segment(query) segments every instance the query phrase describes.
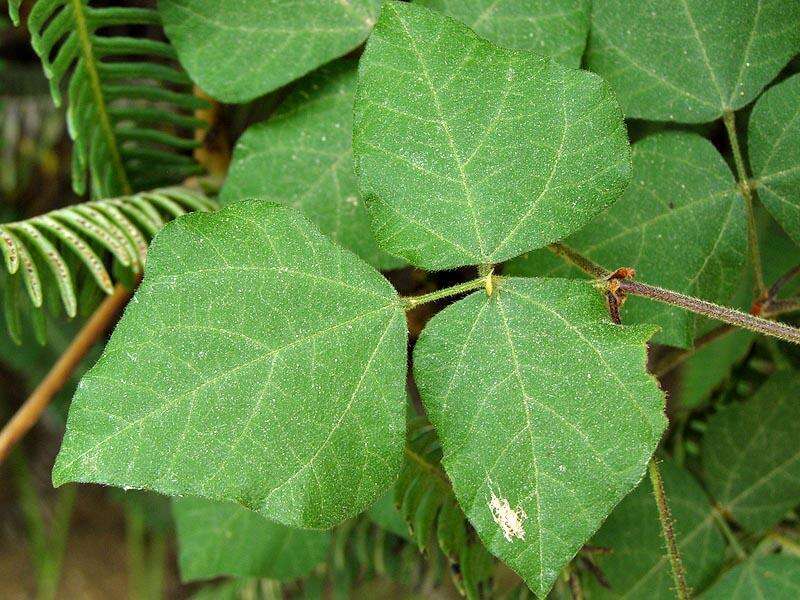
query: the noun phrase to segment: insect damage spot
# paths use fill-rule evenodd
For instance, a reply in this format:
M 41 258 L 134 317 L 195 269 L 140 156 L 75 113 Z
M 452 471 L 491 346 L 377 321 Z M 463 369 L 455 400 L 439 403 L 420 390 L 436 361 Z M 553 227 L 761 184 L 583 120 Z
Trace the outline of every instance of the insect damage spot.
M 490 486 L 491 497 L 488 503 L 494 521 L 500 528 L 506 540 L 512 542 L 514 538 L 518 538 L 524 541 L 525 537 L 524 522 L 528 517 L 521 505 L 512 510 L 510 506 L 509 502 L 506 498 L 498 497 Z

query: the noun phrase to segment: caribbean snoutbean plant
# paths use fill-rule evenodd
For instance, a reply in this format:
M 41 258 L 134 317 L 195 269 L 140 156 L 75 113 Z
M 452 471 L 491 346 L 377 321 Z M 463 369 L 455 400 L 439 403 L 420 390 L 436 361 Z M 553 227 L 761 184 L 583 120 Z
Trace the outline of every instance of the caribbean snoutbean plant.
M 78 192 L 88 165 L 93 200 L 0 229 L 8 277 L 6 305 L 11 334 L 23 339 L 16 299 L 24 285 L 34 309 L 52 282 L 70 316 L 76 314 L 75 282 L 111 293 L 114 279 L 134 283 L 151 236 L 143 279 L 96 365 L 83 377 L 72 403 L 52 483 L 88 482 L 172 495 L 184 580 L 230 576 L 230 590 L 243 590 L 249 577 L 291 582 L 294 590 L 330 585 L 346 596 L 355 556 L 364 575 L 391 573 L 413 585 L 408 567 L 386 568 L 387 560 L 416 545 L 430 564 L 446 565 L 459 592 L 472 598 L 513 594 L 581 598 L 794 597 L 800 580 L 797 509 L 800 502 L 800 333 L 797 327 L 800 251 L 800 0 L 475 0 L 471 2 L 368 0 L 159 0 L 157 9 L 99 8 L 84 0 L 36 0 L 27 21 L 57 99 L 65 82 Z M 241 134 L 217 202 L 180 186 L 149 191 L 154 185 L 173 184 L 201 169 L 190 155 L 205 124 L 192 112 L 217 102 L 244 104 L 274 92 L 278 108 Z M 112 25 L 163 25 L 165 39 L 116 37 Z M 401 295 L 393 284 L 413 275 L 427 293 Z M 500 585 L 498 563 L 509 566 L 522 580 Z M 407 323 L 428 318 L 420 333 Z

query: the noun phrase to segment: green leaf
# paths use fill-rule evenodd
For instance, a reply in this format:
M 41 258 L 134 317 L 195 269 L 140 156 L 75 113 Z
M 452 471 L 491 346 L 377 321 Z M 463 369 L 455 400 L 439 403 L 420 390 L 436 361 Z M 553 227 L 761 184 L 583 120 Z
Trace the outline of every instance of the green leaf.
M 755 395 L 746 402 L 725 407 L 710 419 L 703 441 L 702 454 L 708 488 L 720 506 L 745 528 L 754 532 L 762 532 L 778 522 L 791 509 L 800 503 L 800 452 L 796 443 L 800 435 L 800 373 L 791 371 L 777 373 L 765 382 Z
M 800 559 L 785 554 L 754 557 L 726 572 L 720 580 L 702 596 L 702 600 L 750 600 L 756 598 L 775 600 L 795 600 L 800 593 Z
M 452 305 L 434 317 L 422 333 L 415 348 L 414 373 L 427 413 L 437 430 L 444 451 L 443 465 L 453 484 L 456 498 L 488 549 L 515 570 L 540 597 L 544 597 L 560 571 L 598 527 L 614 506 L 638 483 L 666 425 L 663 396 L 654 379 L 646 373 L 646 342 L 655 329 L 651 326 L 618 326 L 611 324 L 602 295 L 587 282 L 555 279 L 513 279 L 500 280 L 491 298 L 479 291 Z M 520 528 L 507 538 L 489 506 L 492 498 L 508 502 L 503 521 L 512 524 L 516 516 Z
M 723 111 L 739 109 L 753 100 L 800 48 L 800 3 L 776 0 L 665 0 L 655 3 L 642 0 L 598 0 L 593 3 L 592 24 L 587 53 L 587 66 L 608 80 L 617 92 L 627 117 L 695 123 L 711 121 L 721 116 Z
M 253 197 L 263 198 L 298 208 L 328 236 L 378 268 L 387 269 L 400 266 L 402 261 L 385 253 L 378 248 L 371 233 L 366 211 L 359 197 L 352 159 L 352 115 L 356 76 L 356 61 L 343 59 L 323 68 L 304 79 L 269 120 L 248 129 L 237 144 L 221 198 L 222 204 Z
M 361 61 L 355 105 L 354 150 L 356 168 L 376 239 L 385 250 L 425 269 L 445 269 L 463 265 L 500 262 L 533 248 L 540 247 L 580 228 L 621 195 L 630 178 L 629 149 L 620 110 L 608 86 L 595 75 L 567 68 L 531 53 L 509 50 L 487 42 L 453 19 L 407 3 L 387 2 Z
M 501 2 L 494 0 L 474 0 L 467 2 L 460 0 L 415 0 L 417 4 L 443 12 L 464 23 L 479 35 L 499 45 L 514 49 L 534 51 L 557 60 L 568 67 L 579 68 L 586 43 L 589 27 L 590 2 L 586 0 L 505 0 Z
M 675 593 L 651 483 L 648 478 L 618 505 L 593 539 L 591 544 L 611 549 L 609 554 L 599 554 L 593 557 L 611 586 L 610 590 L 602 587 L 591 577 L 588 589 L 591 599 L 632 598 L 646 598 L 650 600 L 673 600 Z M 679 549 L 684 564 L 688 585 L 696 592 L 706 586 L 722 564 L 725 554 L 725 542 L 714 521 L 711 504 L 700 486 L 690 474 L 671 461 L 663 461 L 660 465 L 667 497 L 672 515 Z
M 67 432 L 52 475 L 56 486 L 72 480 L 150 489 L 169 495 L 189 495 L 237 502 L 287 526 L 327 528 L 367 508 L 394 480 L 402 462 L 405 420 L 406 329 L 404 311 L 392 287 L 378 272 L 331 242 L 294 210 L 264 202 L 238 202 L 216 213 L 187 215 L 167 225 L 151 245 L 144 281 L 108 343 L 104 355 L 82 381 L 70 409 Z
M 757 102 L 751 114 L 748 129 L 748 145 L 755 186 L 759 197 L 769 211 L 796 243 L 800 243 L 800 101 L 800 74 L 794 76 L 768 90 Z
M 353 50 L 365 40 L 375 22 L 379 9 L 379 0 L 243 0 L 221 3 L 215 0 L 159 0 L 159 8 L 167 35 L 177 51 L 180 61 L 194 81 L 211 96 L 226 102 L 246 102 L 295 80 L 322 65 Z
M 700 406 L 716 388 L 729 377 L 732 367 L 743 359 L 753 342 L 755 336 L 747 330 L 739 329 L 731 332 L 699 349 L 681 366 L 676 387 L 676 396 L 680 403 L 681 407 L 690 409 Z
M 382 496 L 375 503 L 368 511 L 369 518 L 375 523 L 384 529 L 399 537 L 410 540 L 410 535 L 408 527 L 402 516 L 396 507 L 394 501 L 394 489 L 392 488 Z
M 272 522 L 253 512 L 236 504 L 195 498 L 175 498 L 173 502 L 173 512 L 176 524 L 179 549 L 178 561 L 182 580 L 186 582 L 213 578 L 226 575 L 240 577 L 255 577 L 286 581 L 306 575 L 317 565 L 325 560 L 330 544 L 330 533 L 294 529 Z
M 633 145 L 633 182 L 619 201 L 588 227 L 567 239 L 565 243 L 610 270 L 622 266 L 633 267 L 642 281 L 715 302 L 727 303 L 736 290 L 746 261 L 746 216 L 744 204 L 730 169 L 711 143 L 695 134 L 672 132 L 649 136 Z M 625 323 L 655 323 L 663 329 L 654 339 L 660 343 L 690 348 L 697 332 L 699 317 L 685 310 L 639 298 L 629 298 L 622 309 Z M 571 269 L 559 264 L 560 260 L 550 256 L 542 259 L 543 250 L 520 260 L 527 264 L 512 266 L 511 273 L 550 275 L 569 273 Z

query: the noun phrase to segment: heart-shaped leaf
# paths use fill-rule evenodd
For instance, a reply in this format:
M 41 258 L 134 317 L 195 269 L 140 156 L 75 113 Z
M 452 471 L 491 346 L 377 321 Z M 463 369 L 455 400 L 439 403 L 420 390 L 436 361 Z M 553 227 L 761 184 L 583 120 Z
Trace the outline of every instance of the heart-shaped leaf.
M 608 80 L 617 92 L 627 117 L 695 123 L 711 121 L 722 115 L 723 111 L 739 109 L 753 100 L 800 48 L 800 2 L 777 0 L 662 0 L 656 2 L 641 0 L 594 0 L 592 22 L 587 54 L 587 66 Z
M 457 21 L 408 3 L 386 2 L 360 63 L 360 78 L 356 96 L 353 146 L 356 168 L 376 239 L 385 250 L 425 269 L 445 269 L 463 265 L 499 262 L 558 239 L 580 228 L 614 201 L 624 190 L 630 178 L 629 149 L 621 112 L 608 86 L 591 73 L 567 68 L 532 53 L 501 48 L 481 38 Z
M 651 326 L 619 326 L 611 324 L 602 295 L 586 281 L 514 278 L 500 281 L 490 298 L 480 291 L 452 305 L 434 317 L 420 336 L 414 353 L 414 373 L 426 410 L 442 441 L 443 464 L 462 508 L 489 550 L 518 572 L 538 596 L 545 597 L 559 572 L 600 525 L 615 505 L 638 483 L 666 425 L 663 395 L 654 379 L 646 371 L 646 342 L 655 329 Z
M 786 232 L 796 243 L 800 244 L 800 100 L 800 75 L 796 75 L 769 89 L 756 103 L 751 114 L 748 129 L 748 148 L 754 179 L 753 183 L 760 199 Z
M 377 17 L 380 0 L 238 0 L 234 2 L 220 2 L 216 0 L 159 0 L 159 9 L 166 33 L 177 52 L 181 63 L 195 82 L 210 95 L 225 102 L 245 102 L 278 88 L 308 73 L 324 63 L 343 55 L 361 44 L 368 35 Z
M 190 214 L 166 226 L 151 245 L 144 281 L 95 367 L 82 379 L 70 409 L 66 435 L 52 475 L 56 486 L 69 481 L 93 482 L 154 490 L 169 495 L 189 495 L 218 500 L 233 500 L 287 526 L 327 528 L 365 509 L 393 482 L 402 463 L 405 421 L 406 328 L 404 310 L 391 286 L 378 272 L 325 237 L 294 210 L 265 202 L 238 202 L 214 214 Z
M 383 269 L 399 267 L 402 261 L 385 253 L 378 248 L 371 233 L 366 211 L 359 197 L 352 159 L 352 115 L 356 78 L 356 61 L 343 59 L 322 68 L 299 83 L 270 119 L 248 129 L 237 143 L 228 175 L 220 196 L 222 204 L 254 197 L 282 203 L 299 209 L 327 235 L 371 264 Z

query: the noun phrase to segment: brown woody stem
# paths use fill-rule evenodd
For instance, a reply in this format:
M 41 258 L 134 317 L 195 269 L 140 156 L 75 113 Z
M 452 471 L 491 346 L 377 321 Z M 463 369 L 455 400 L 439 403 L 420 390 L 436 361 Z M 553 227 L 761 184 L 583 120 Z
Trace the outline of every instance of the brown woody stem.
M 662 288 L 628 280 L 619 280 L 619 290 L 626 293 L 644 297 L 683 308 L 692 312 L 699 314 L 762 334 L 778 338 L 796 344 L 800 344 L 800 329 L 791 326 L 783 323 L 772 321 L 746 313 Z
M 13 447 L 35 424 L 54 396 L 70 378 L 80 362 L 115 320 L 118 314 L 130 299 L 132 292 L 118 283 L 113 294 L 102 302 L 45 377 L 0 432 L 0 464 L 6 458 Z

